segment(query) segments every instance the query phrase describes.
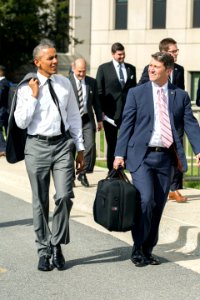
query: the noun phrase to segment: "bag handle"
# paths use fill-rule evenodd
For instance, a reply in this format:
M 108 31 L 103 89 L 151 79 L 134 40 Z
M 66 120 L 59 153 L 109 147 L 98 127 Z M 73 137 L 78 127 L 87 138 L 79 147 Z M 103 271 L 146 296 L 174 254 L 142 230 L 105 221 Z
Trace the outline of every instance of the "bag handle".
M 131 184 L 131 183 L 124 171 L 124 168 L 120 166 L 118 169 L 112 169 L 107 176 L 106 179 L 113 178 L 119 178 L 121 180 L 126 181 L 126 182 Z

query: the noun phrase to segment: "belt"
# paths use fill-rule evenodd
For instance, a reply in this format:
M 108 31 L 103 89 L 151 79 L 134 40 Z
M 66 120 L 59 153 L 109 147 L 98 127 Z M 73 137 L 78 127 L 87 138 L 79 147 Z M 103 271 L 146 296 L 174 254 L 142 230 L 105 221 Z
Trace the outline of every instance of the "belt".
M 69 130 L 64 133 L 66 134 L 62 134 L 54 136 L 50 136 L 38 135 L 40 134 L 36 135 L 29 135 L 28 133 L 28 136 L 32 138 L 33 137 L 39 139 L 37 140 L 41 140 L 49 142 L 54 142 L 59 140 L 63 138 L 64 137 L 66 137 L 68 139 L 71 137 L 69 131 Z
M 153 152 L 169 152 L 169 149 L 164 147 L 148 147 L 148 151 Z

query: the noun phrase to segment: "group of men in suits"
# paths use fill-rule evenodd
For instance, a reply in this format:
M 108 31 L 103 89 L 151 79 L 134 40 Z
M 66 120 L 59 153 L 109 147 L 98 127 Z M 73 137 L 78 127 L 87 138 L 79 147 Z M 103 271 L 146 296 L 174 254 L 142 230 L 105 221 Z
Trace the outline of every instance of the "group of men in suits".
M 159 224 L 169 191 L 174 168 L 181 167 L 181 172 L 186 170 L 187 166 L 182 143 L 183 132 L 186 131 L 195 153 L 200 159 L 200 133 L 199 124 L 193 116 L 189 96 L 184 90 L 184 76 L 182 67 L 174 63 L 177 57 L 178 51 L 176 42 L 170 39 L 170 43 L 152 56 L 150 64 L 144 70 L 143 75 L 137 87 L 135 66 L 125 63 L 125 49 L 121 43 L 114 43 L 111 48 L 112 61 L 99 66 L 96 79 L 86 76 L 87 62 L 82 58 L 77 59 L 74 63 L 69 79 L 57 75 L 57 56 L 55 46 L 47 40 L 39 44 L 33 51 L 34 62 L 37 68 L 37 74 L 30 74 L 18 87 L 16 95 L 16 101 L 12 106 L 12 116 L 10 125 L 26 130 L 25 151 L 25 161 L 33 193 L 33 209 L 34 225 L 39 257 L 38 269 L 42 271 L 51 271 L 50 258 L 57 269 L 63 269 L 66 264 L 62 253 L 61 244 L 68 244 L 69 237 L 68 219 L 72 204 L 73 192 L 72 188 L 75 177 L 73 163 L 75 158 L 78 178 L 83 186 L 90 187 L 86 174 L 93 171 L 95 156 L 95 131 L 104 128 L 107 144 L 107 164 L 109 172 L 112 168 L 125 167 L 131 172 L 133 182 L 140 193 L 141 201 L 141 213 L 137 223 L 132 230 L 134 244 L 131 259 L 136 266 L 151 264 L 156 265 L 160 263 L 152 254 L 153 249 L 157 242 Z M 161 131 L 161 121 L 158 116 L 158 103 L 157 90 L 161 88 L 163 89 L 168 109 L 168 116 L 172 141 L 169 147 L 163 143 Z M 52 231 L 48 226 L 49 190 L 50 171 L 52 172 L 56 189 Z M 8 161 L 12 156 L 12 146 L 6 153 Z M 178 89 L 179 79 L 182 85 Z M 77 156 L 74 154 L 76 145 Z

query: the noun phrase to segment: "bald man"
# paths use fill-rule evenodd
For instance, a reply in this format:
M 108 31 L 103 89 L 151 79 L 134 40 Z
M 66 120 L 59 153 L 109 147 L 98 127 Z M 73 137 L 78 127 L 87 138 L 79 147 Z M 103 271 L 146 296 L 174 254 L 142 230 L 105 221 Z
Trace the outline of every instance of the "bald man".
M 89 183 L 87 178 L 86 173 L 90 173 L 94 171 L 93 170 L 96 158 L 96 146 L 95 142 L 96 132 L 101 130 L 103 126 L 102 119 L 102 113 L 97 90 L 97 84 L 95 79 L 86 75 L 87 66 L 86 62 L 84 58 L 79 58 L 74 61 L 71 74 L 70 73 L 69 78 L 72 84 L 79 107 L 82 120 L 82 124 L 84 144 L 85 149 L 84 152 L 85 166 L 77 178 L 81 183 L 84 187 L 89 187 Z M 97 123 L 96 125 L 94 115 L 94 111 L 96 117 Z

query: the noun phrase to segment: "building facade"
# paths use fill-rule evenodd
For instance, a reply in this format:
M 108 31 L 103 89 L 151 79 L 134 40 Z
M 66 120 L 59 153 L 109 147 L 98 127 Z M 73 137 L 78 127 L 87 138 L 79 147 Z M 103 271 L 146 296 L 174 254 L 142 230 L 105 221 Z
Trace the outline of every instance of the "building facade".
M 137 70 L 137 80 L 139 80 L 144 66 L 148 64 L 150 59 L 150 55 L 158 50 L 158 44 L 163 38 L 170 37 L 174 38 L 177 42 L 180 50 L 177 63 L 183 65 L 185 69 L 185 86 L 192 99 L 195 101 L 197 81 L 200 76 L 200 0 L 103 0 L 70 0 L 70 13 L 73 21 L 71 34 L 76 38 L 84 42 L 78 45 L 71 45 L 70 50 L 73 55 L 85 57 L 89 64 L 90 70 L 90 74 L 95 77 L 98 66 L 107 61 L 111 60 L 111 45 L 115 42 L 120 42 L 125 45 L 126 53 L 126 61 L 136 66 Z

